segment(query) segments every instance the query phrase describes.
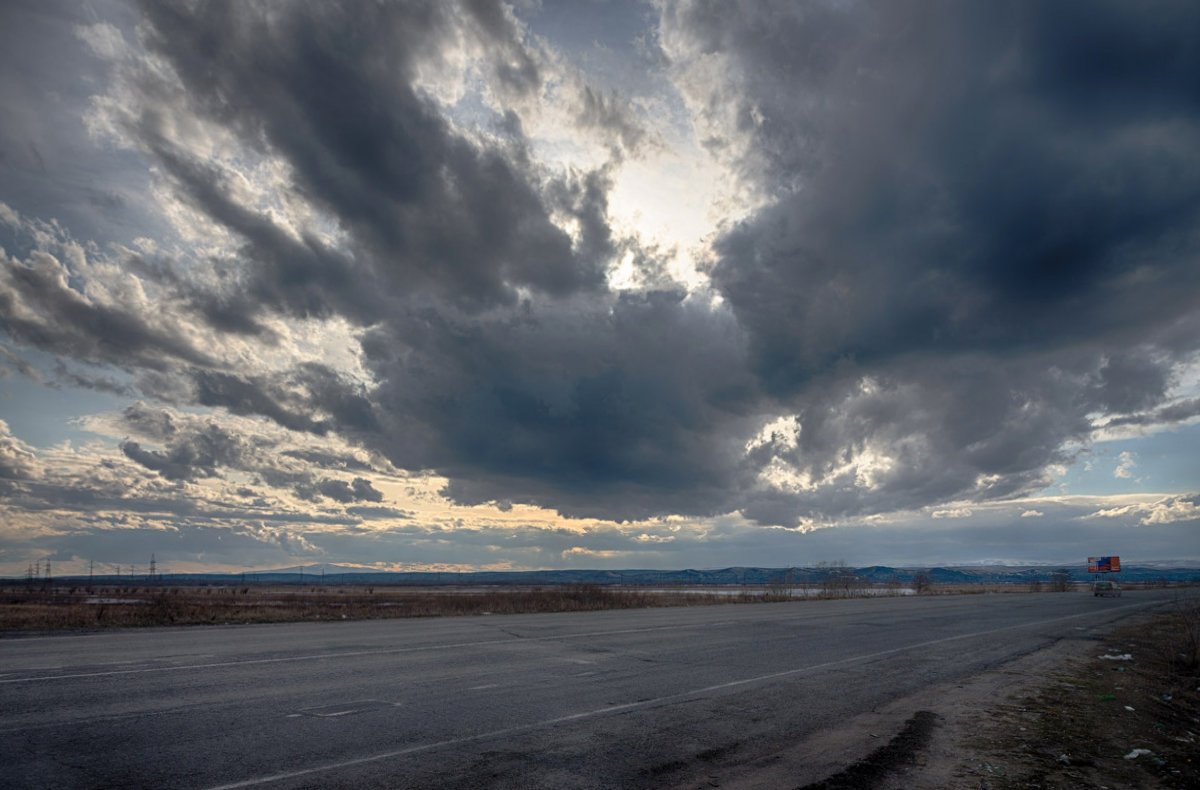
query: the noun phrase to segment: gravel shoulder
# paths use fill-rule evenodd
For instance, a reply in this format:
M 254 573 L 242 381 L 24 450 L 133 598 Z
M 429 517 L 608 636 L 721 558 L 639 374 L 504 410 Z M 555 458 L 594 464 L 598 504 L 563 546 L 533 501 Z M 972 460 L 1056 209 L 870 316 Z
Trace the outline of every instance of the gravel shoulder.
M 1106 634 L 1068 635 L 1049 648 L 1026 655 L 961 682 L 928 690 L 847 722 L 845 726 L 813 738 L 764 764 L 747 766 L 737 774 L 707 777 L 686 786 L 762 790 L 1004 790 L 1019 788 L 1091 788 L 1113 790 L 1125 788 L 1200 788 L 1200 685 L 1196 649 L 1200 604 L 1192 597 L 1188 610 L 1178 605 L 1167 613 L 1141 616 Z M 813 775 L 815 766 L 827 766 L 819 781 L 796 781 Z

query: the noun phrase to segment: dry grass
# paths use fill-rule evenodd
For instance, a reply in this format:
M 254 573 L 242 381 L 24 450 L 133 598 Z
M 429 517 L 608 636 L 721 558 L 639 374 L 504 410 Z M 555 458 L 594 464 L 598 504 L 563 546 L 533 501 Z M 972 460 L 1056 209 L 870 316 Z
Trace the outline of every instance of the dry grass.
M 307 586 L 303 585 L 195 586 L 147 586 L 47 587 L 18 584 L 0 588 L 0 632 L 72 630 L 145 626 L 280 622 L 579 611 L 770 602 L 904 594 L 899 586 L 829 590 L 817 589 L 810 596 L 794 596 L 791 584 L 716 590 L 711 593 L 583 585 L 498 588 L 416 588 L 401 586 Z M 979 585 L 931 585 L 921 595 L 1004 594 L 1030 592 L 1025 585 Z M 1193 628 L 1192 655 L 1200 635 L 1199 625 Z
M 750 590 L 733 595 L 655 592 L 586 585 L 574 585 L 539 588 L 473 589 L 416 589 L 400 587 L 314 587 L 302 586 L 166 587 L 27 588 L 14 586 L 0 591 L 0 631 L 67 630 L 145 626 L 280 622 L 579 611 L 745 603 L 788 599 L 768 589 Z
M 1034 693 L 996 709 L 992 726 L 973 743 L 991 757 L 966 769 L 991 790 L 1113 788 L 1200 788 L 1200 664 L 1195 649 L 1200 601 L 1183 599 L 1170 613 L 1157 615 L 1143 623 L 1117 630 L 1103 641 L 1091 658 L 1066 669 Z M 1123 657 L 1105 660 L 1102 655 Z

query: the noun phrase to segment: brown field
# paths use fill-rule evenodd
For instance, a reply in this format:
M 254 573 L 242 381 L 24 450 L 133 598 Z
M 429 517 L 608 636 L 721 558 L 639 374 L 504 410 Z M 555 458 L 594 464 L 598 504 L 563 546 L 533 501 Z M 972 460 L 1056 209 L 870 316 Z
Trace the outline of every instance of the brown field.
M 27 588 L 13 585 L 0 590 L 0 631 L 67 630 L 147 626 L 283 622 L 577 611 L 762 602 L 784 598 L 776 591 L 757 587 L 732 594 L 650 591 L 582 585 L 535 588 L 454 588 L 275 586 L 250 586 L 208 587 L 174 586 L 131 586 Z
M 805 595 L 798 586 L 772 585 L 703 589 L 642 588 L 575 585 L 536 587 L 450 587 L 275 585 L 195 586 L 132 585 L 50 586 L 16 583 L 0 589 L 0 632 L 85 630 L 124 627 L 345 620 L 578 611 L 729 604 L 907 594 L 913 593 L 898 585 L 810 588 Z M 980 584 L 976 585 L 930 585 L 920 595 L 1023 593 L 1033 591 L 1027 584 Z

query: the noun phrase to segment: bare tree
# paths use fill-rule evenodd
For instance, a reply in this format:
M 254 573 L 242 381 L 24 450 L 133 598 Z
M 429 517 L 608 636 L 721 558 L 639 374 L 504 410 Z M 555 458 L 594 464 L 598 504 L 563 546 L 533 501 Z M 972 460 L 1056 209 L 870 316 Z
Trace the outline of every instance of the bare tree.
M 1051 574 L 1050 579 L 1050 589 L 1055 592 L 1065 592 L 1069 589 L 1070 583 L 1070 574 L 1068 570 L 1064 569 L 1059 569 Z
M 781 571 L 772 575 L 768 586 L 769 596 L 776 599 L 785 598 L 789 598 L 791 594 L 791 590 L 794 586 L 794 569 L 790 568 L 785 571 Z
M 822 562 L 818 564 L 817 569 L 821 576 L 822 595 L 829 597 L 851 597 L 859 592 L 865 585 L 865 581 L 846 565 L 844 559 L 832 562 Z

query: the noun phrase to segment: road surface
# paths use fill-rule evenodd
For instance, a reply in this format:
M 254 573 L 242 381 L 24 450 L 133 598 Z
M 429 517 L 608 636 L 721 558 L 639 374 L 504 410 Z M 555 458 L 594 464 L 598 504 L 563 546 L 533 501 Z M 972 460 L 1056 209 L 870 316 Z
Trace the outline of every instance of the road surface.
M 533 788 L 690 787 L 803 748 L 806 740 L 839 727 L 853 717 L 997 666 L 1066 638 L 1095 638 L 1121 619 L 1169 603 L 1171 591 L 1135 591 L 1115 600 L 1074 593 L 905 597 L 558 614 L 155 629 L 0 639 L 0 784 L 12 788 Z M 813 764 L 792 786 L 819 779 L 831 766 Z

